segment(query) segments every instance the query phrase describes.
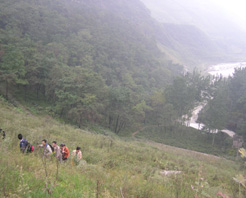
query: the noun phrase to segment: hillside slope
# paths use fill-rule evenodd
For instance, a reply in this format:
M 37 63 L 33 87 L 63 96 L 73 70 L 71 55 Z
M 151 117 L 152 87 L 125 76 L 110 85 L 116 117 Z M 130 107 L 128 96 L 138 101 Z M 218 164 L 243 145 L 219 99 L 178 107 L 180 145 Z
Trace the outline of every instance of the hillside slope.
M 163 47 L 167 49 L 166 53 L 171 53 L 175 57 L 181 62 L 186 64 L 189 69 L 191 69 L 195 67 L 199 68 L 206 63 L 212 64 L 214 62 L 219 62 L 225 60 L 225 52 L 206 34 L 195 26 L 191 25 L 182 25 L 178 24 L 164 23 L 161 28 L 162 34 L 157 34 L 157 40 Z M 162 36 L 165 35 L 169 39 L 169 43 L 167 44 L 165 37 Z
M 162 147 L 160 151 L 154 146 L 147 145 L 143 142 L 132 141 L 128 142 L 120 139 L 105 131 L 108 135 L 106 136 L 74 128 L 74 127 L 60 123 L 52 119 L 48 116 L 35 116 L 26 114 L 22 109 L 13 107 L 2 99 L 0 101 L 0 126 L 5 130 L 7 135 L 5 140 L 0 140 L 0 173 L 0 197 L 42 197 L 49 194 L 53 197 L 71 197 L 75 198 L 88 197 L 94 198 L 95 197 L 153 197 L 157 198 L 166 197 L 176 197 L 177 195 L 183 198 L 193 197 L 197 192 L 199 197 L 204 197 L 204 193 L 208 194 L 212 197 L 215 197 L 217 192 L 221 192 L 234 197 L 238 197 L 238 185 L 233 183 L 232 178 L 239 173 L 237 164 L 233 162 L 211 156 L 167 147 Z M 65 143 L 71 151 L 77 146 L 82 146 L 83 158 L 88 163 L 82 163 L 77 166 L 73 165 L 73 161 L 71 157 L 68 162 L 59 166 L 57 175 L 56 163 L 54 159 L 46 161 L 47 178 L 45 175 L 45 170 L 44 165 L 41 159 L 42 151 L 36 148 L 33 154 L 25 155 L 20 154 L 18 145 L 17 134 L 22 133 L 29 141 L 35 145 L 45 137 L 50 142 L 55 140 L 59 143 Z M 170 173 L 166 170 L 173 171 L 181 171 L 181 173 L 175 176 L 171 175 L 165 176 Z M 196 189 L 201 189 L 198 191 L 192 190 L 191 185 Z M 197 182 L 201 182 L 201 185 L 207 185 L 203 188 Z
M 240 33 L 242 33 L 241 29 L 225 11 L 215 3 L 210 0 L 203 0 L 199 1 L 193 0 L 173 0 L 175 1 L 169 0 L 164 1 L 156 0 L 141 0 L 151 11 L 152 16 L 162 23 L 168 23 L 184 25 L 193 25 L 195 26 L 214 38 L 219 38 L 223 37 L 227 38 L 231 38 Z M 226 25 L 224 24 L 226 21 Z

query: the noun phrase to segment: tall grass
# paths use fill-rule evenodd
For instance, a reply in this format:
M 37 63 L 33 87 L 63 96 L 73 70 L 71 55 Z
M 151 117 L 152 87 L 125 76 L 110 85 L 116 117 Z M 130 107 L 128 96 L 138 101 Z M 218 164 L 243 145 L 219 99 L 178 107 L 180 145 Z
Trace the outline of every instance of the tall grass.
M 0 153 L 0 197 L 31 197 L 40 198 L 47 197 L 92 198 L 96 197 L 103 198 L 118 197 L 159 198 L 178 198 L 207 197 L 205 196 L 216 197 L 217 192 L 221 191 L 237 198 L 238 194 L 238 185 L 233 183 L 232 177 L 241 172 L 238 165 L 231 161 L 182 150 L 170 147 L 164 147 L 153 145 L 149 145 L 143 142 L 121 139 L 108 132 L 106 136 L 74 128 L 73 126 L 62 124 L 48 116 L 34 116 L 26 113 L 20 109 L 11 106 L 1 99 L 0 104 L 0 127 L 7 131 L 5 141 L 1 140 Z M 46 177 L 44 167 L 42 161 L 42 151 L 36 148 L 34 152 L 28 155 L 24 155 L 19 152 L 19 142 L 17 138 L 17 133 L 22 133 L 27 140 L 35 145 L 45 138 L 51 143 L 54 139 L 59 143 L 65 143 L 71 151 L 77 146 L 81 146 L 83 154 L 83 159 L 88 163 L 82 163 L 77 166 L 73 165 L 73 160 L 70 158 L 68 162 L 60 165 L 58 179 L 56 176 L 56 162 L 55 158 L 48 159 L 46 168 L 49 177 Z M 163 170 L 173 170 L 182 171 L 181 174 L 166 176 L 160 173 Z M 206 182 L 206 187 L 204 187 L 202 182 Z

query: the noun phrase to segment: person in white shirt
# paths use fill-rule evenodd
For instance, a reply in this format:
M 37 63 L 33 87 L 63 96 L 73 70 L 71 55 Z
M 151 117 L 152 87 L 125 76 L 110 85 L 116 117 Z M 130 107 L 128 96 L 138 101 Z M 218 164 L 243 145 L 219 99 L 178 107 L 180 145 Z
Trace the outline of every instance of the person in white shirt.
M 38 146 L 44 148 L 44 150 L 43 154 L 45 157 L 49 157 L 52 153 L 52 150 L 49 144 L 47 144 L 47 140 L 45 139 L 43 139 L 42 142 L 42 144 Z
M 82 161 L 82 155 L 81 148 L 79 147 L 77 147 L 76 150 L 73 150 L 72 154 L 74 161 L 75 164 L 78 165 L 80 161 L 81 159 Z

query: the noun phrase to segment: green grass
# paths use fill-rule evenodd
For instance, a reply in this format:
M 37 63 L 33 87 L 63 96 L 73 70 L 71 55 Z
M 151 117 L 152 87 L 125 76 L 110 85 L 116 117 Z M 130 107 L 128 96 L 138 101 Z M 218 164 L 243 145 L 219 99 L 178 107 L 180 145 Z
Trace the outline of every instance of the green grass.
M 122 139 L 107 132 L 107 136 L 75 128 L 72 126 L 61 123 L 53 119 L 47 115 L 31 115 L 20 109 L 14 107 L 1 99 L 0 102 L 0 126 L 7 131 L 7 136 L 5 140 L 0 142 L 0 197 L 33 197 L 37 198 L 42 197 L 84 198 L 104 197 L 147 198 L 151 197 L 156 198 L 178 198 L 193 198 L 197 192 L 198 197 L 206 197 L 205 193 L 214 198 L 219 191 L 230 195 L 235 198 L 239 198 L 238 186 L 232 179 L 235 175 L 244 173 L 240 168 L 240 164 L 224 159 L 167 146 L 152 144 L 141 141 L 137 141 L 130 139 Z M 74 166 L 71 158 L 66 164 L 62 164 L 59 168 L 58 178 L 56 178 L 56 163 L 54 158 L 47 161 L 47 166 L 48 178 L 45 177 L 45 170 L 42 161 L 41 150 L 37 149 L 31 155 L 22 155 L 19 151 L 19 142 L 17 138 L 17 133 L 22 133 L 27 140 L 35 145 L 45 137 L 51 143 L 54 139 L 59 143 L 65 143 L 71 151 L 77 146 L 81 146 L 83 153 L 83 158 L 88 163 Z M 163 170 L 174 170 L 183 171 L 178 175 L 164 176 L 159 173 Z M 208 182 L 208 186 L 204 185 L 200 182 Z M 46 193 L 48 188 L 52 194 Z M 194 191 L 190 186 L 194 186 Z M 200 180 L 204 177 L 204 181 Z
M 236 154 L 236 150 L 232 149 L 232 138 L 227 135 L 223 133 L 219 133 L 215 135 L 214 145 L 212 145 L 213 138 L 214 134 L 211 134 L 191 128 L 186 127 L 180 125 L 173 127 L 172 133 L 170 129 L 165 130 L 165 128 L 160 126 L 161 127 L 149 127 L 141 131 L 135 136 L 140 139 L 145 139 L 169 145 L 187 149 L 196 151 L 225 157 L 235 159 Z

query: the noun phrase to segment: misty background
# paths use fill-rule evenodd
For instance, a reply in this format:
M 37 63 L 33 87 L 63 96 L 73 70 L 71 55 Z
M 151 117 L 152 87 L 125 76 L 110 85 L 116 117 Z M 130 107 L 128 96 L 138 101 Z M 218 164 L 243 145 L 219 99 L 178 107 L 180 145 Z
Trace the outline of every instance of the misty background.
M 245 35 L 246 25 L 246 18 L 244 10 L 245 6 L 244 2 L 239 0 L 237 1 L 209 1 L 201 0 L 203 1 L 189 0 L 186 1 L 182 0 L 168 0 L 164 1 L 156 0 L 141 0 L 151 12 L 151 16 L 161 23 L 167 26 L 172 24 L 172 27 L 177 29 L 180 33 L 177 38 L 183 37 L 187 41 L 188 39 L 188 49 L 192 43 L 198 44 L 197 49 L 205 49 L 201 53 L 205 54 L 206 49 L 212 51 L 213 55 L 209 54 L 206 59 L 218 61 L 220 57 L 224 57 L 220 61 L 236 61 L 244 59 L 246 46 L 246 39 Z M 217 58 L 213 58 L 215 53 L 219 54 Z M 189 32 L 187 36 L 184 35 L 188 30 Z M 177 34 L 177 30 L 173 32 Z

